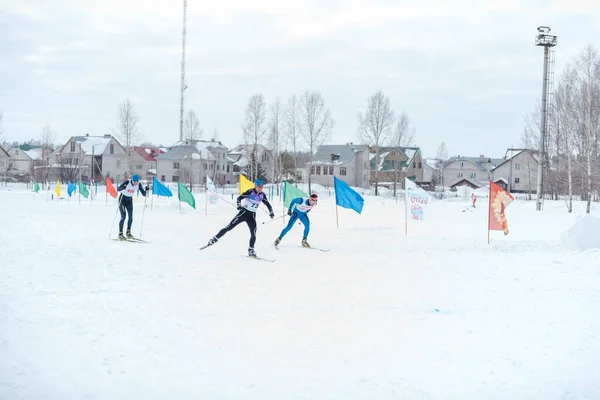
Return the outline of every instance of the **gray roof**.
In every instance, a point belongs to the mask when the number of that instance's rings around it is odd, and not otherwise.
[[[320,145],[313,159],[313,163],[324,164],[322,163],[345,164],[353,160],[356,153],[358,152],[362,152],[368,149],[368,145],[352,145],[349,144],[345,145]],[[331,155],[334,154],[339,155],[339,159],[332,162]]]
[[[210,151],[202,148],[202,143],[199,147],[198,145],[200,141],[196,140],[188,140],[182,141],[176,143],[172,146],[164,153],[156,157],[156,159],[165,160],[178,160],[187,159],[191,158],[197,160],[203,159],[205,160],[211,157]]]
[[[476,157],[464,157],[451,157],[447,160],[446,165],[447,165],[455,161],[467,161],[473,164],[479,169],[483,171],[487,171],[492,169],[504,162],[505,160],[504,158]],[[486,168],[483,164],[490,164],[493,166],[490,168]]]

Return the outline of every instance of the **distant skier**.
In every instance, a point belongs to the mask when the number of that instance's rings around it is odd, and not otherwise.
[[[133,204],[132,197],[138,188],[144,197],[149,189],[149,184],[144,189],[139,183],[140,177],[136,174],[132,175],[130,180],[127,180],[117,187],[117,192],[120,192],[119,201],[119,208],[121,216],[119,223],[119,234],[118,239],[124,241],[128,239],[135,239],[131,233],[131,228],[133,220]],[[126,213],[129,216],[127,226],[126,236],[123,235],[123,229]]]
[[[303,198],[301,197],[293,199],[290,204],[287,214],[291,216],[286,227],[281,232],[278,238],[275,240],[274,245],[278,246],[282,239],[294,225],[297,220],[300,220],[304,226],[303,238],[301,243],[303,247],[310,248],[307,239],[310,229],[310,222],[307,214],[311,211],[313,207],[317,205],[318,199],[318,194],[311,194],[309,198]]]
[[[226,227],[222,229],[212,238],[208,242],[207,246],[210,246],[217,242],[220,238],[239,224],[244,222],[248,225],[250,232],[250,236],[248,254],[251,257],[256,257],[256,253],[254,248],[256,240],[257,223],[256,222],[256,212],[260,204],[264,203],[268,209],[270,218],[274,219],[274,213],[271,204],[269,203],[263,190],[263,181],[258,179],[254,182],[255,188],[244,191],[237,199],[237,206],[238,212]]]
[[[477,197],[476,196],[473,192],[472,195],[472,207],[475,208],[476,206]]]

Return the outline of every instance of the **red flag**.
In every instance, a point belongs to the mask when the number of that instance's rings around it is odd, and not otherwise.
[[[117,196],[116,190],[114,186],[108,177],[106,177],[106,191],[114,198],[118,197]]]
[[[509,233],[506,218],[504,213],[505,209],[514,199],[509,193],[491,181],[490,182],[489,209],[488,222],[488,230],[502,230],[506,236]]]

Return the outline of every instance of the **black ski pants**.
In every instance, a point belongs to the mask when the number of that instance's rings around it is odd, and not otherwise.
[[[256,224],[256,214],[245,209],[241,208],[239,211],[230,222],[230,223],[218,232],[216,236],[219,239],[242,222],[246,222],[249,228],[250,232],[250,236],[249,247],[253,249],[256,241],[257,222]]]
[[[133,218],[133,202],[131,198],[124,195],[119,206],[121,217],[119,224],[119,232],[122,233],[123,231],[123,227],[126,216],[126,212],[129,216],[127,226],[127,230],[130,231],[132,226]]]

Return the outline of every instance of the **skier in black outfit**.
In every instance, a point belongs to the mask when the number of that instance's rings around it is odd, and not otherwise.
[[[274,219],[274,213],[271,205],[268,201],[263,191],[263,184],[262,180],[258,179],[254,182],[255,188],[247,190],[237,198],[237,206],[238,212],[227,226],[222,229],[212,238],[208,242],[207,246],[210,246],[217,242],[220,238],[239,224],[246,221],[250,231],[250,236],[248,254],[251,257],[256,257],[256,253],[254,249],[257,228],[256,219],[256,212],[260,204],[264,203],[268,209],[270,218]]]
[[[145,188],[138,184],[140,179],[139,175],[133,174],[130,180],[126,180],[125,182],[118,186],[117,191],[120,192],[119,201],[119,208],[121,216],[119,224],[119,240],[135,239],[131,233],[131,228],[133,220],[133,204],[132,197],[138,187],[143,196],[146,196],[146,192],[150,189],[148,184]],[[127,213],[129,216],[127,226],[126,236],[123,235],[123,228],[126,215]]]

